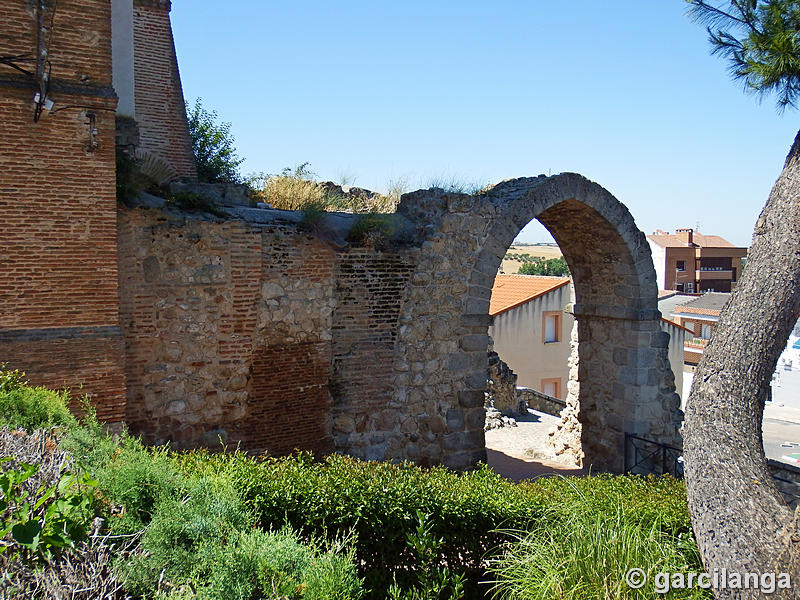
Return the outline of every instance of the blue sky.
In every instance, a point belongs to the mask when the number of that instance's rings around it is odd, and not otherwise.
[[[612,0],[456,2],[405,0],[401,2],[341,0],[337,2],[238,0],[224,5],[212,0],[174,1],[171,17],[187,104],[199,97],[225,121],[231,122],[244,172],[275,172],[307,161],[322,180],[348,179],[362,187],[384,192],[393,181],[407,180],[409,189],[425,188],[433,180],[452,179],[480,185],[514,177],[574,171],[601,184],[627,205],[642,231],[699,225],[700,232],[722,235],[737,245],[749,245],[755,221],[778,174],[798,126],[796,112],[777,113],[773,97],[760,101],[729,79],[724,61],[710,56],[705,29],[687,19],[683,0]],[[541,226],[525,228],[524,241],[546,240]]]

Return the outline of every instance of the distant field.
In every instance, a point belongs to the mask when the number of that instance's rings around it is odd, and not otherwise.
[[[546,259],[562,257],[561,249],[557,245],[552,246],[522,245],[516,245],[509,247],[508,254],[528,254],[532,256],[538,256]],[[522,262],[511,260],[503,260],[502,265],[503,272],[507,274],[516,274]]]

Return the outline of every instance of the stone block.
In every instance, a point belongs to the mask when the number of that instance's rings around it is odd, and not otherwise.
[[[469,352],[486,352],[488,348],[489,338],[488,334],[468,334],[470,335],[465,335],[460,338],[459,344],[462,350]]]
[[[485,396],[484,392],[479,390],[464,390],[457,393],[459,405],[464,408],[470,408],[483,407]]]
[[[446,419],[447,429],[452,432],[455,431],[459,431],[463,430],[465,421],[464,416],[464,412],[459,408],[449,408],[446,414]]]
[[[483,428],[486,416],[486,411],[482,408],[476,408],[470,409],[466,412],[466,416],[464,420],[467,429],[475,430]]]
[[[465,377],[465,382],[468,389],[475,390],[485,390],[487,386],[488,376],[488,370],[484,369],[480,369],[474,371],[468,372]]]
[[[458,318],[462,326],[469,327],[487,327],[491,325],[493,320],[491,316],[488,313],[488,306],[486,312],[472,313],[467,313],[463,314]]]

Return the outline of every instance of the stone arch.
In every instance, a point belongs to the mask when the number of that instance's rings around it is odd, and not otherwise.
[[[404,401],[415,424],[405,426],[403,458],[443,463],[456,468],[465,468],[486,456],[483,427],[483,391],[486,386],[488,309],[493,281],[504,254],[522,228],[534,218],[544,223],[559,244],[574,277],[576,301],[572,308],[578,322],[576,343],[581,359],[573,366],[559,438],[563,449],[583,456],[584,465],[598,470],[621,471],[624,466],[624,433],[633,433],[671,444],[677,442],[681,415],[667,356],[668,334],[661,332],[655,274],[648,244],[626,207],[602,187],[574,173],[504,181],[473,196],[430,190],[406,195],[398,211],[415,223],[422,238],[417,264],[399,317],[394,402]]]

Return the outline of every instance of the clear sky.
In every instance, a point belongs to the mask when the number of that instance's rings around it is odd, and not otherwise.
[[[773,97],[760,101],[729,78],[724,60],[710,56],[705,29],[687,19],[683,0],[462,1],[332,1],[174,0],[172,20],[186,103],[197,98],[231,124],[244,172],[276,173],[307,161],[322,180],[343,180],[377,191],[386,191],[392,182],[407,180],[409,189],[427,187],[432,180],[454,180],[481,185],[515,177],[573,171],[598,182],[628,206],[640,228],[647,233],[687,226],[724,237],[738,245],[749,245],[754,223],[782,166],[798,126],[797,112],[777,113]],[[525,228],[523,241],[547,240],[540,227]]]

